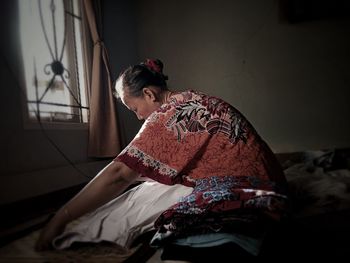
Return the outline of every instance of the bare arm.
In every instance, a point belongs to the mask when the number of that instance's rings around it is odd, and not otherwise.
[[[41,250],[50,248],[52,239],[63,232],[66,225],[71,221],[83,215],[96,209],[102,205],[113,199],[123,192],[128,186],[138,178],[138,174],[122,163],[113,161],[108,165],[86,186],[74,197],[63,206],[55,215],[43,230],[36,245],[36,249]]]

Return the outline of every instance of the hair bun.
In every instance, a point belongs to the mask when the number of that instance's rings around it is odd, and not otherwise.
[[[148,68],[151,71],[159,74],[166,80],[169,78],[163,74],[163,64],[161,60],[157,59],[146,59],[146,62],[140,63],[142,64]]]
[[[147,68],[155,72],[160,73],[162,74],[163,70],[163,63],[158,59],[146,59],[146,62],[144,63]]]

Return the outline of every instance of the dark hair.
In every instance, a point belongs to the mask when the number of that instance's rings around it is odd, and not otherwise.
[[[169,78],[163,74],[163,63],[158,59],[153,60],[147,59],[146,61],[136,65],[128,67],[127,69],[122,72],[117,81],[115,87],[118,97],[121,90],[127,89],[128,94],[135,97],[139,97],[143,94],[142,91],[144,87],[151,85],[159,87],[164,90],[167,90],[167,85],[166,80]]]

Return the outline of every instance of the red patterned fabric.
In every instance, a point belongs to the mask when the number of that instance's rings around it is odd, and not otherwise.
[[[280,217],[286,210],[286,198],[284,191],[286,181],[280,166],[271,150],[260,137],[252,126],[239,111],[221,99],[192,91],[186,91],[172,95],[170,101],[162,106],[148,118],[132,142],[115,158],[143,175],[165,184],[183,184],[194,188],[193,193],[179,201],[180,202],[166,211],[157,219],[156,228],[176,232],[186,231],[195,225],[199,228],[210,228],[213,222],[218,226],[230,229],[230,224],[234,222],[257,222],[261,215],[276,219]]]

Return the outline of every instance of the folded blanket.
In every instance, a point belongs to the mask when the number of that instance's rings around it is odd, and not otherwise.
[[[54,239],[53,246],[57,249],[63,249],[69,247],[74,242],[90,242],[97,243],[103,241],[109,241],[124,247],[129,248],[134,240],[142,234],[154,229],[154,222],[162,212],[179,201],[180,198],[191,193],[193,188],[180,185],[175,185],[169,186],[153,181],[151,182],[145,182],[135,187],[91,213],[71,223],[67,228],[63,234]]]

